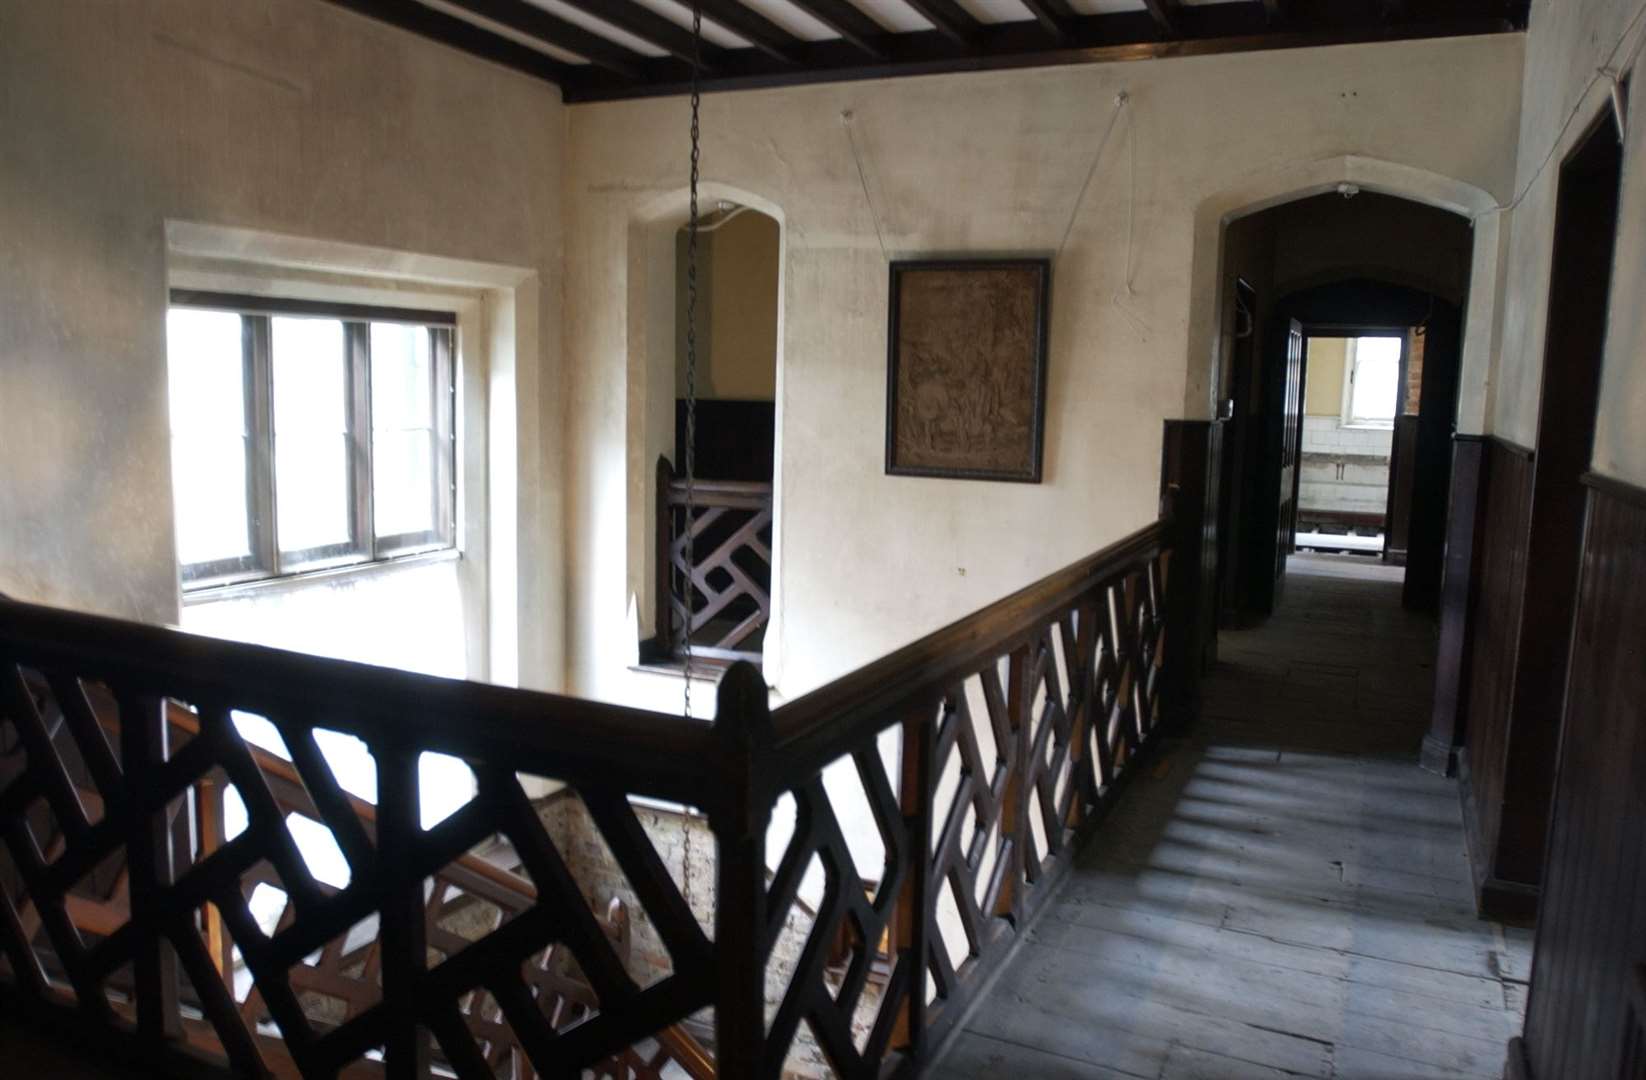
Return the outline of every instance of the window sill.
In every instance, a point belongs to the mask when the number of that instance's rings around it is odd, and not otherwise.
[[[441,563],[458,562],[462,554],[457,548],[444,548],[431,551],[414,553],[366,563],[354,563],[245,582],[235,582],[182,591],[182,605],[188,607],[220,601],[283,593],[324,583],[372,576]]]

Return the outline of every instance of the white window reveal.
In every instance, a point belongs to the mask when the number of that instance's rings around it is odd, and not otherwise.
[[[1350,339],[1347,344],[1343,421],[1346,425],[1369,426],[1391,426],[1399,411],[1399,386],[1403,343],[1400,337],[1377,336]]]
[[[284,577],[309,571],[370,563],[451,547],[455,544],[454,314],[268,299],[176,290],[168,316],[168,361],[178,558],[185,589]]]

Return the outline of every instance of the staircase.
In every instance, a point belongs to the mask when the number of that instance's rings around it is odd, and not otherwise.
[[[554,695],[432,678],[0,600],[0,999],[6,1013],[148,1070],[183,1075],[534,1077],[575,1072],[623,1079],[914,1075],[957,1025],[1161,732],[1175,692],[1166,626],[1173,531],[1169,518],[773,713],[755,668],[734,663],[722,678],[715,724]],[[635,799],[694,809],[714,831],[712,881],[694,873],[637,815]],[[418,762],[425,752],[461,757],[475,773],[475,798],[439,823],[421,823]],[[344,789],[321,747],[357,739],[375,763],[375,800]],[[537,801],[555,790],[573,792],[587,812],[588,837],[552,836]],[[610,897],[572,872],[571,843],[601,844],[624,884]],[[248,716],[279,736],[251,742],[242,731]]]

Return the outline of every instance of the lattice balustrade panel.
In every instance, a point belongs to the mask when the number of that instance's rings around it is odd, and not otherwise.
[[[1091,816],[1127,763],[1156,731],[1159,717],[1159,669],[1164,657],[1164,628],[1160,618],[1166,557],[1158,555],[1138,563],[1086,593],[1026,635],[1026,643],[1014,646],[947,690],[935,721],[931,926],[926,985],[930,1024],[942,1033],[971,1000],[978,985],[1043,899],[1039,886],[1059,860],[1066,864],[1078,830]]]
[[[83,1014],[225,1059],[237,1072],[327,1075],[379,1072],[383,1047],[411,1045],[427,1068],[473,1077],[561,1075],[568,1070],[636,1080],[713,1075],[712,1056],[677,1024],[712,1001],[712,946],[623,791],[587,785],[575,791],[597,842],[627,881],[622,898],[596,904],[539,818],[524,782],[508,763],[460,763],[397,746],[371,745],[293,711],[242,712],[204,688],[169,698],[0,655],[0,953],[4,979],[25,995],[82,1006]],[[672,965],[637,978],[630,957],[631,904],[663,943]],[[431,819],[418,777],[459,795]]]
[[[764,1075],[880,1077],[883,1062],[897,1057],[907,1038],[905,1010],[915,981],[916,962],[896,923],[899,902],[907,902],[909,879],[920,856],[891,779],[898,756],[895,730],[870,739],[780,800],[776,818],[779,830],[793,824],[786,844],[781,844],[767,899],[767,1036]]]
[[[761,654],[763,634],[771,612],[772,539],[773,513],[770,490],[768,485],[761,494],[726,495],[708,489],[697,495],[689,529],[682,494],[675,494],[670,519],[672,641],[683,642],[688,628],[693,647],[705,655],[727,658],[758,658]]]
[[[937,711],[932,774],[935,778],[930,879],[934,896],[926,991],[929,1000],[943,1012],[957,1006],[964,987],[972,982],[977,961],[1011,930],[1005,919],[1015,902],[1020,844],[1015,825],[1021,818],[1020,808],[1011,804],[1020,797],[1023,745],[1017,723],[1022,711],[1012,703],[1022,690],[1021,655],[1007,655],[997,659],[949,689]]]

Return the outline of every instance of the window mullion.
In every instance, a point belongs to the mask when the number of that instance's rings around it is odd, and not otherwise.
[[[249,465],[250,501],[253,517],[253,548],[259,567],[267,574],[280,574],[276,519],[277,511],[276,499],[271,347],[271,325],[268,316],[243,316],[243,338],[248,369],[246,406],[249,437]]]
[[[346,322],[349,389],[347,416],[350,440],[350,490],[355,548],[368,559],[377,559],[373,511],[372,457],[373,452],[370,377],[370,326],[362,322]]]
[[[448,544],[455,543],[456,494],[455,489],[455,424],[454,333],[451,329],[431,328],[431,376],[434,382],[431,397],[435,468],[433,489],[435,537],[438,542]]]

